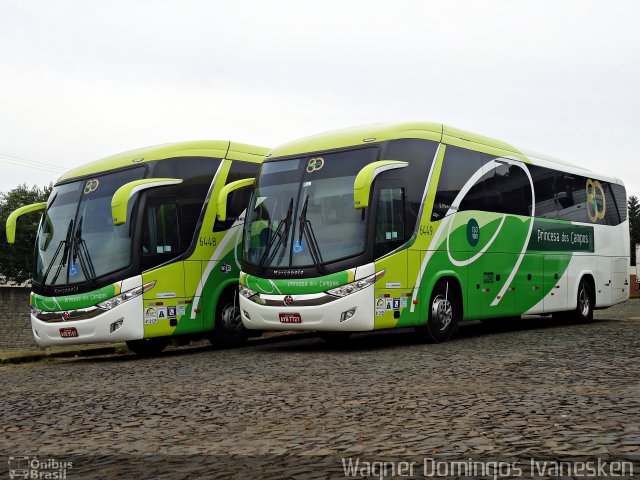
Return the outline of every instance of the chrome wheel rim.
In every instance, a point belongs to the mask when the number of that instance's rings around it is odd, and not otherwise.
[[[242,321],[240,314],[240,307],[229,304],[224,307],[222,311],[221,320],[222,326],[225,331],[235,335],[240,334],[242,331],[243,326]]]
[[[585,288],[583,287],[580,291],[578,297],[578,301],[579,307],[582,317],[587,317],[589,313],[590,307],[590,300]]]
[[[451,302],[442,295],[438,295],[433,300],[431,308],[431,319],[434,323],[436,328],[440,331],[444,331],[451,324],[453,317],[453,311]]]

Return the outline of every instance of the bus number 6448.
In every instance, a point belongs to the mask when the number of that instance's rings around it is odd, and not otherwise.
[[[201,237],[203,236],[199,237],[199,242],[200,246],[216,246],[216,241],[215,237]]]

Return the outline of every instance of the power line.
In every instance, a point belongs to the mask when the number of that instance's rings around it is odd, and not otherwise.
[[[20,157],[12,155],[0,153],[0,162],[7,163],[24,167],[32,168],[56,173],[60,173],[65,171],[65,168],[50,164],[42,162],[30,160]]]

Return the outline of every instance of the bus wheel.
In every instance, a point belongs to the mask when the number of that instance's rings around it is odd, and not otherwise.
[[[244,327],[240,313],[239,300],[236,291],[229,291],[220,297],[217,309],[215,323],[215,327],[209,339],[212,344],[218,347],[230,347],[242,344],[247,340],[248,334],[247,329]]]
[[[339,346],[343,345],[348,342],[351,336],[351,332],[335,331],[328,331],[324,332],[320,332],[319,335],[322,340],[328,344],[334,346]]]
[[[590,283],[583,278],[580,283],[577,296],[577,307],[573,314],[574,319],[582,323],[587,323],[593,320],[593,316],[594,304],[595,304],[593,290]]]
[[[458,296],[457,289],[452,286],[451,282],[439,282],[434,289],[432,293],[429,305],[429,317],[426,325],[417,328],[418,333],[429,343],[437,343],[447,341],[452,337],[456,330],[459,319],[461,315],[461,302]]]
[[[152,356],[160,354],[165,349],[169,342],[169,337],[154,337],[152,338],[148,338],[137,340],[126,341],[127,347],[133,352],[141,356]]]

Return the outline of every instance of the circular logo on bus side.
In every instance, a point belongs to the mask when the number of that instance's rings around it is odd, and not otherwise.
[[[604,219],[606,208],[606,203],[604,190],[600,182],[596,180],[588,179],[586,183],[587,209],[589,219],[593,222]]]
[[[479,240],[480,230],[478,223],[475,219],[471,218],[467,224],[467,239],[469,244],[474,247],[478,244]]]
[[[293,300],[292,296],[288,295],[286,296],[285,296],[283,301],[285,306],[289,306],[293,304]]]

